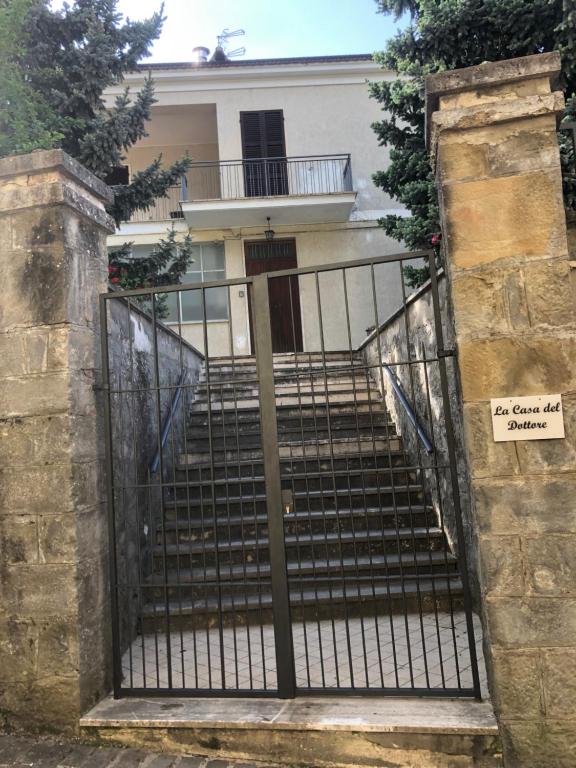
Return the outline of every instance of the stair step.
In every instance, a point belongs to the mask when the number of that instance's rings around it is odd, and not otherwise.
[[[403,602],[406,596],[420,597],[425,596],[434,597],[449,592],[453,595],[461,593],[462,584],[459,576],[454,575],[449,577],[443,576],[436,578],[420,579],[416,582],[380,584],[358,587],[352,585],[321,590],[308,590],[303,593],[299,590],[290,590],[290,602],[292,606],[313,605],[338,602],[371,601],[375,599],[381,602],[380,612],[386,614],[386,602],[391,599]],[[186,600],[170,602],[167,608],[173,618],[195,614],[238,611],[243,609],[256,610],[272,606],[272,595],[268,593],[260,593],[252,595],[240,595],[236,597],[209,598],[190,601]],[[165,603],[146,604],[143,608],[144,617],[153,618],[157,616],[161,619],[166,611]]]
[[[457,567],[457,560],[453,555],[441,551],[423,552],[381,555],[369,557],[324,559],[287,562],[288,578],[306,575],[316,575],[334,571],[347,573],[352,572],[381,570],[398,572],[408,568],[438,567],[453,568]],[[271,567],[269,563],[244,563],[242,564],[221,566],[217,569],[213,567],[175,570],[168,570],[165,580],[164,573],[155,573],[152,578],[152,583],[160,585],[182,586],[188,584],[217,583],[225,584],[230,581],[257,580],[270,575]]]
[[[395,429],[395,425],[384,408],[377,407],[370,410],[366,409],[358,412],[354,409],[339,410],[329,409],[296,409],[287,413],[278,408],[277,419],[278,427],[287,429],[299,427],[312,428],[329,424],[335,427],[342,425],[370,424],[383,425]],[[243,409],[237,413],[224,411],[191,413],[187,421],[187,429],[195,429],[210,424],[214,427],[233,429],[239,427],[251,429],[261,428],[260,409]]]
[[[341,376],[361,377],[365,380],[367,376],[371,378],[371,372],[375,367],[357,360],[352,361],[348,360],[328,361],[325,367],[320,361],[314,361],[310,364],[300,362],[296,364],[274,362],[273,367],[274,376],[276,380],[286,378],[298,377],[316,379],[328,379]],[[244,377],[251,378],[258,378],[258,368],[254,363],[234,364],[219,366],[210,365],[209,369],[203,367],[199,373],[200,380],[215,379],[235,381]]]
[[[367,413],[363,419],[345,419],[316,420],[316,424],[312,418],[300,424],[295,420],[277,422],[278,436],[291,435],[300,435],[304,440],[307,436],[330,431],[336,435],[353,431],[362,433],[368,431],[381,435],[396,434],[394,423],[382,417],[372,419]],[[187,432],[187,439],[200,439],[208,435],[209,425],[213,436],[223,436],[234,438],[238,435],[261,435],[261,423],[255,420],[236,424],[227,422],[215,422],[205,416],[203,422],[189,425]]]
[[[286,546],[303,546],[330,544],[354,544],[375,541],[407,541],[424,540],[428,541],[443,537],[442,531],[436,527],[393,528],[363,531],[320,534],[303,534],[284,536]],[[207,548],[216,549],[213,541],[207,542],[202,540],[179,544],[153,545],[152,550],[154,555],[163,558],[165,548],[167,556],[183,556],[205,552]],[[250,549],[267,548],[269,541],[267,536],[263,535],[256,538],[218,541],[218,549],[222,554],[235,550],[245,551]]]
[[[372,429],[369,425],[361,429],[351,428],[344,428],[309,430],[277,430],[278,442],[284,446],[300,446],[320,440],[327,440],[331,437],[331,444],[336,445],[340,439],[348,439],[356,442],[360,438],[366,438],[370,440],[386,441],[389,436],[393,437],[394,433],[383,428]],[[210,432],[206,428],[202,433],[197,432],[192,436],[187,436],[186,445],[188,450],[194,452],[208,451],[212,446],[212,451],[228,449],[236,450],[257,449],[261,447],[262,437],[260,431],[239,430],[238,432],[224,432],[214,430]]]
[[[314,440],[291,444],[279,443],[279,454],[281,460],[304,458],[314,459],[320,457],[356,457],[360,454],[375,455],[379,453],[400,455],[402,451],[401,437],[392,437],[388,439],[376,439],[361,437],[361,439],[346,437],[331,441],[324,439]],[[262,450],[240,449],[240,452],[227,446],[227,451],[217,451],[213,458],[218,461],[234,464],[239,460],[255,460],[262,459]],[[199,463],[206,464],[210,463],[210,455],[205,451],[189,451],[179,456],[179,465],[191,464],[195,466]]]
[[[295,472],[281,472],[283,487],[296,489],[296,484],[304,484],[306,489],[319,486],[330,489],[336,486],[347,490],[351,487],[376,487],[384,478],[396,487],[401,488],[417,482],[418,467],[388,466],[378,468],[333,470],[328,466],[314,470]],[[241,484],[254,487],[265,482],[262,465],[258,471],[253,471],[247,475],[238,474],[236,466],[232,465],[231,470],[236,474],[226,474],[219,478],[212,479],[210,475],[201,478],[189,477],[191,471],[183,465],[175,467],[176,475],[175,482],[165,486],[171,490],[180,487],[206,487],[219,486],[225,488],[230,493],[231,489]],[[410,480],[405,479],[408,475],[412,475]]]
[[[370,496],[377,496],[387,494],[406,494],[423,495],[422,485],[414,483],[404,485],[381,485],[369,487],[305,490],[297,491],[293,493],[294,500],[309,501],[313,499],[323,499],[333,497],[351,497],[364,499]],[[221,495],[204,493],[203,500],[205,504],[211,502],[214,497],[215,503],[234,503],[260,501],[266,501],[266,494],[264,489],[260,493],[249,493],[233,496],[225,492]],[[170,508],[180,505],[196,506],[200,504],[200,500],[192,499],[170,500],[165,502],[165,507]],[[177,490],[189,491],[199,486],[176,486]],[[215,491],[227,489],[215,487]]]
[[[351,380],[339,379],[326,383],[322,381],[312,386],[311,381],[281,382],[275,381],[276,397],[287,395],[316,396],[323,396],[327,393],[334,393],[343,392],[357,395],[371,391],[374,400],[380,401],[381,395],[375,385],[366,381],[355,383]],[[235,398],[239,400],[259,397],[259,384],[252,381],[244,381],[232,383],[206,383],[200,382],[195,389],[195,400],[207,399],[209,393],[214,397],[230,399]]]
[[[350,361],[351,354],[349,350],[341,350],[337,351],[316,352],[274,353],[273,358],[274,366],[281,365],[302,365],[308,362],[323,364],[323,362],[330,363],[346,361]],[[233,363],[236,365],[256,365],[256,356],[252,355],[244,356],[229,356],[209,357],[208,364],[211,368],[231,365]],[[363,359],[361,353],[352,352],[352,359],[360,363]]]
[[[354,391],[339,391],[335,393],[302,395],[297,393],[289,394],[280,394],[276,396],[276,406],[294,406],[300,404],[306,405],[333,404],[339,404],[354,407],[356,403],[375,403],[381,396],[368,392],[358,392],[354,398]],[[202,412],[208,410],[241,410],[247,408],[260,408],[260,403],[257,397],[236,400],[233,398],[213,396],[210,402],[202,398],[195,400],[191,407],[192,412]]]
[[[373,507],[358,509],[320,510],[305,510],[292,512],[285,519],[286,523],[299,522],[346,520],[357,517],[366,519],[382,517],[413,516],[425,514],[433,514],[432,507],[420,504],[405,506]],[[166,532],[181,530],[212,529],[216,527],[267,525],[268,518],[266,513],[246,514],[212,517],[195,518],[189,517],[173,520],[166,520],[163,527]]]
[[[384,452],[380,454],[363,454],[358,452],[353,455],[336,456],[333,460],[330,455],[318,458],[303,457],[295,459],[285,458],[281,459],[280,467],[283,480],[298,479],[308,476],[360,474],[379,471],[387,471],[399,469],[410,470],[418,469],[407,462],[403,452]],[[179,463],[174,467],[179,475],[185,474],[186,482],[210,481],[213,477],[215,483],[226,483],[228,477],[245,481],[255,476],[262,477],[264,472],[261,451],[258,459],[238,460],[237,455],[233,461],[214,460],[212,464],[207,455],[202,453],[203,461],[194,463]]]
[[[318,419],[323,418],[354,417],[358,414],[377,415],[384,414],[386,410],[382,401],[377,402],[361,403],[357,405],[344,403],[328,404],[321,402],[305,405],[301,408],[298,403],[276,406],[277,418],[279,422],[286,419],[314,418]],[[260,420],[260,405],[251,406],[240,410],[237,417],[239,421]],[[221,421],[235,423],[236,419],[234,412],[223,412],[219,409],[212,412],[211,417],[213,421]],[[193,423],[197,420],[207,420],[208,417],[204,411],[196,412],[190,411],[188,423]]]

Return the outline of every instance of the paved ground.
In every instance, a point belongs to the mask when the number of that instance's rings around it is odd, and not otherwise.
[[[293,624],[293,634],[297,688],[307,688],[386,687],[439,689],[473,687],[465,615],[463,611],[448,612],[432,611],[428,613],[317,621]],[[170,654],[172,682],[174,688],[263,690],[276,688],[276,666],[274,628],[269,625],[225,627],[221,638],[219,629],[170,632]],[[170,688],[166,635],[160,633],[139,636],[123,657],[124,685],[131,688]],[[474,616],[475,632],[482,688],[486,690],[480,621]],[[225,665],[221,664],[221,642],[225,653]]]
[[[153,753],[143,750],[94,747],[43,739],[33,739],[0,734],[0,768],[256,768],[264,765],[191,756],[181,756]]]

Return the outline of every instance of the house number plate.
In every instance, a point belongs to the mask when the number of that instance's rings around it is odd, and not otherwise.
[[[491,412],[494,438],[495,442],[510,441],[552,439],[565,437],[563,412],[561,394],[491,399]]]

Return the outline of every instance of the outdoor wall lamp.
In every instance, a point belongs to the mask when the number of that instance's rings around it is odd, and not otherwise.
[[[268,227],[264,232],[266,240],[268,241],[272,241],[275,235],[275,232],[271,229],[270,224],[270,218],[268,215],[267,220]]]

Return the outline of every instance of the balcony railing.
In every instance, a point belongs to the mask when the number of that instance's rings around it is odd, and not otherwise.
[[[229,161],[207,161],[194,163],[178,185],[170,188],[166,197],[158,198],[148,210],[135,212],[129,221],[137,223],[177,220],[183,218],[180,202],[241,199],[276,196],[334,195],[353,191],[350,154],[337,155],[288,157]]]
[[[184,201],[227,200],[257,197],[327,195],[352,192],[352,179],[350,155],[344,155],[288,157],[225,161],[210,161],[194,163],[188,174]]]
[[[168,189],[166,197],[156,199],[153,204],[147,209],[134,212],[129,222],[139,223],[167,221],[182,219],[183,215],[180,206],[180,202],[182,198],[182,185],[178,185]]]

